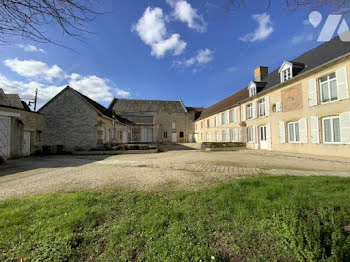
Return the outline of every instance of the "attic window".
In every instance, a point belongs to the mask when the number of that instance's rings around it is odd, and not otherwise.
[[[282,82],[284,82],[292,78],[291,72],[291,68],[288,68],[282,71]]]
[[[257,91],[256,89],[256,85],[250,85],[249,88],[249,97],[251,97],[255,95],[256,95]]]

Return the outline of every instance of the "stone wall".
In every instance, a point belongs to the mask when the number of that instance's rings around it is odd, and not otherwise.
[[[71,151],[79,149],[86,150],[96,147],[97,143],[98,135],[97,127],[98,123],[98,113],[76,93],[70,89],[65,89],[61,94],[56,97],[43,108],[39,111],[45,116],[46,122],[46,127],[44,130],[44,144],[47,146],[52,146],[63,145],[63,150],[67,151]]]

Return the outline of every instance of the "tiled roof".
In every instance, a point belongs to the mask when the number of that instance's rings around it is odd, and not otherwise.
[[[183,103],[179,100],[175,101],[157,100],[150,100],[128,99],[120,99],[114,98],[109,107],[109,109],[113,109],[116,112],[157,112],[178,113],[182,113],[187,112],[183,105]]]
[[[203,119],[210,116],[225,110],[232,107],[237,104],[241,101],[249,97],[249,92],[247,86],[236,93],[228,97],[209,107],[204,110],[201,115],[199,119]]]

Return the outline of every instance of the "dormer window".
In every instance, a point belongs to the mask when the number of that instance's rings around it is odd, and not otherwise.
[[[254,82],[251,82],[248,88],[249,92],[249,97],[251,97],[257,94],[257,90],[256,85]]]
[[[292,78],[291,69],[292,68],[288,68],[282,71],[282,76],[283,82],[284,82]]]
[[[305,67],[306,66],[302,63],[296,62],[297,61],[288,62],[290,61],[285,61],[282,65],[279,70],[280,78],[281,83],[285,82],[291,79],[300,73]]]

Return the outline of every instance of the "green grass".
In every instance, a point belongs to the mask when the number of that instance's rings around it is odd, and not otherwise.
[[[350,179],[318,177],[262,177],[242,179],[210,189],[194,192],[178,192],[146,193],[119,191],[97,192],[85,192],[28,197],[0,202],[0,261],[87,261],[125,261],[129,260],[152,261],[210,261],[212,256],[218,261],[315,261],[319,260],[340,261],[350,261],[350,235],[343,227],[350,225]]]

